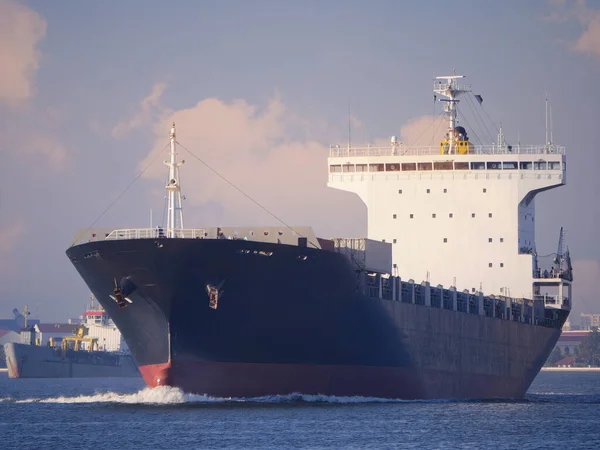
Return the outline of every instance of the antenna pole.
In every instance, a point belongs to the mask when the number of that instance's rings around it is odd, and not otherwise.
[[[176,159],[176,137],[175,124],[174,121],[170,133],[170,160],[163,163],[169,167],[169,176],[166,188],[168,201],[167,224],[167,237],[172,238],[176,237],[176,231],[183,228],[183,213],[181,199],[181,193],[179,175],[179,166],[183,164],[183,160],[178,163]],[[179,221],[176,220],[179,215]]]
[[[547,91],[545,88],[545,142],[546,146],[547,146],[549,142],[548,139],[548,100]]]
[[[351,115],[350,102],[348,105],[348,151],[351,147]]]
[[[550,103],[549,107],[550,121],[550,142],[551,146],[553,142],[553,129],[552,112],[552,108]]]

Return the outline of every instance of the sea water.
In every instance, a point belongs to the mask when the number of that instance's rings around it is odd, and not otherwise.
[[[178,389],[166,387],[147,389],[141,379],[9,379],[5,373],[0,373],[0,449],[138,449],[246,448],[269,449],[300,448],[386,449],[390,448],[581,449],[600,449],[600,373],[559,373],[541,372],[522,401],[402,401],[387,399],[295,395],[262,397],[253,399],[227,399],[185,394]]]

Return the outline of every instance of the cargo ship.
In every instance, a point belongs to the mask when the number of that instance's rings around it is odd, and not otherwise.
[[[88,378],[111,377],[139,377],[140,373],[130,352],[111,342],[111,335],[115,335],[114,328],[106,312],[99,310],[88,310],[84,315],[86,322],[68,328],[73,330],[72,335],[48,338],[47,342],[42,342],[35,328],[27,323],[27,310],[24,327],[21,331],[21,343],[13,342],[4,344],[3,348],[9,378]]]
[[[494,145],[474,145],[458,121],[457,105],[462,97],[473,94],[460,75],[434,78],[433,92],[443,103],[449,130],[440,145],[425,147],[407,145],[392,137],[386,147],[330,146],[328,187],[356,193],[368,207],[368,237],[363,239],[318,238],[310,226],[184,228],[175,124],[171,127],[166,191],[167,227],[79,230],[66,255],[121,331],[148,386],[176,386],[187,392],[226,397],[249,397],[292,393],[413,399],[457,399],[522,398],[553,348],[571,308],[572,270],[568,253],[560,247],[552,261],[545,261],[535,253],[534,199],[539,193],[566,184],[566,149],[547,140],[543,146],[506,145],[501,131]]]

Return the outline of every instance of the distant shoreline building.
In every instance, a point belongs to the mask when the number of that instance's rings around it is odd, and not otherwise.
[[[600,314],[593,314],[581,313],[581,330],[590,330],[595,328],[600,329]]]

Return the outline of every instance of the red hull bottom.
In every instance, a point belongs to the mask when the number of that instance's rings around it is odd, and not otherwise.
[[[465,398],[521,398],[526,391],[514,380],[486,375],[464,375],[435,371],[422,374],[427,383],[423,382],[407,369],[390,367],[280,364],[233,363],[214,362],[183,362],[185,363],[147,365],[139,368],[148,387],[165,386],[177,387],[188,393],[204,394],[217,397],[239,397],[246,398],[297,393],[313,395],[354,396],[402,399]]]

